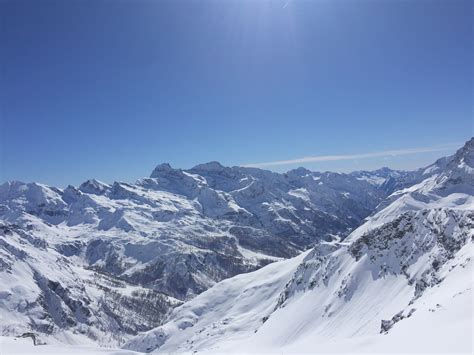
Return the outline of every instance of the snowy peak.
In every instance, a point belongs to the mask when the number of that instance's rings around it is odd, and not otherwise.
[[[466,193],[472,195],[474,194],[474,138],[472,138],[450,158],[445,167],[438,175],[431,189],[432,192],[445,196],[454,193]]]
[[[211,162],[195,165],[191,170],[195,171],[206,172],[219,172],[229,168],[223,166],[223,165],[216,161],[211,161]]]
[[[453,170],[457,169],[467,174],[471,174],[474,173],[474,138],[471,138],[463,147],[458,150],[447,166],[447,170]]]
[[[165,174],[173,171],[176,169],[173,169],[169,163],[164,163],[157,165],[153,171],[150,176],[151,178],[155,178],[163,174]]]
[[[81,184],[78,189],[83,192],[86,193],[98,195],[102,195],[107,192],[110,188],[110,185],[107,184],[102,182],[95,179],[90,179]]]
[[[60,189],[49,187],[43,184],[35,183],[25,183],[18,181],[11,181],[0,185],[0,198],[5,200],[10,199],[14,199],[20,197],[25,197],[26,199],[34,201],[39,204],[44,203],[50,202],[61,198],[60,197],[62,192]]]
[[[22,212],[26,212],[31,215],[38,216],[42,218],[49,223],[58,223],[63,220],[62,211],[66,204],[62,198],[63,193],[60,189],[36,183],[26,183],[14,181],[0,185],[0,220],[3,218],[14,222]]]
[[[288,175],[297,176],[301,177],[313,174],[315,173],[311,171],[306,168],[302,167],[297,167],[299,168],[293,169],[291,170],[286,173]]]

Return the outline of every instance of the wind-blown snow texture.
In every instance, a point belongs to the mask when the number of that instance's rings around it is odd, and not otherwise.
[[[0,186],[0,296],[1,334],[15,336],[31,332],[38,341],[77,343],[95,342],[107,346],[117,346],[128,340],[124,347],[135,351],[268,351],[382,351],[386,341],[405,351],[427,349],[424,344],[435,322],[450,328],[432,344],[433,349],[450,348],[454,331],[466,334],[466,341],[451,344],[461,351],[470,351],[472,276],[473,203],[474,187],[474,143],[472,139],[453,156],[440,159],[431,166],[412,172],[395,171],[385,168],[372,172],[356,172],[351,174],[317,173],[301,168],[282,174],[251,168],[226,168],[215,162],[199,165],[189,170],[172,169],[168,164],[158,165],[150,176],[133,184],[115,182],[112,186],[91,179],[77,188],[70,186],[63,190],[35,183],[8,182]],[[414,348],[402,349],[399,340],[410,335],[409,329],[422,329]]]

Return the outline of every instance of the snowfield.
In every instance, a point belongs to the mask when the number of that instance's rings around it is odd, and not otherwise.
[[[39,184],[7,183],[0,187],[0,307],[1,353],[36,352],[61,353],[65,351],[80,353],[174,352],[223,353],[357,352],[364,353],[473,353],[473,327],[474,159],[474,138],[452,156],[440,159],[431,166],[412,172],[403,172],[386,169],[348,174],[316,173],[300,168],[282,175],[252,168],[226,168],[217,163],[199,165],[189,170],[172,169],[168,164],[159,165],[149,177],[134,184],[116,183],[109,185],[91,179],[77,188],[71,186],[63,190]],[[32,338],[17,338],[23,334],[33,337],[39,345],[34,347]]]

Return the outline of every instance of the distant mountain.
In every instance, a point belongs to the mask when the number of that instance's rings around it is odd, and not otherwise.
[[[384,166],[383,168],[372,171],[357,171],[349,174],[359,180],[367,181],[369,183],[376,186],[387,194],[390,194],[402,188],[410,186],[422,180],[420,172],[421,169],[417,171],[409,171],[393,170]]]
[[[377,187],[344,174],[326,173],[322,174],[300,169],[281,174],[256,169],[223,167],[217,162],[197,166],[189,170],[173,169],[167,164],[158,165],[149,178],[142,179],[133,184],[117,182],[110,185],[94,180],[86,181],[77,188],[72,186],[62,189],[35,183],[8,182],[0,186],[0,218],[6,225],[13,224],[43,238],[52,247],[69,257],[76,256],[77,262],[131,282],[155,289],[183,300],[191,298],[222,279],[258,268],[270,262],[293,256],[322,239],[328,240],[337,236],[342,238],[370,214],[385,196]]]
[[[141,351],[177,352],[188,351],[241,352],[387,352],[472,352],[472,311],[474,224],[474,140],[472,139],[452,157],[418,172],[424,179],[413,186],[394,192],[382,206],[343,241],[321,241],[310,251],[305,252],[294,258],[269,265],[257,271],[223,281],[173,311],[164,325],[136,337],[126,344],[125,348]],[[383,186],[379,171],[373,180],[375,185]],[[368,174],[358,172],[357,177],[365,176],[369,178]]]
[[[469,216],[457,211],[469,202],[472,195],[472,140],[454,156],[440,160],[430,167],[413,172],[394,171],[386,168],[371,172],[358,172],[350,174],[320,173],[301,168],[281,174],[253,168],[225,167],[216,162],[202,164],[188,170],[174,169],[168,164],[158,165],[149,177],[133,183],[115,182],[111,185],[90,179],[77,187],[71,186],[61,189],[37,183],[7,182],[0,186],[0,280],[5,286],[0,292],[1,332],[4,336],[34,331],[41,338],[80,342],[87,338],[109,345],[121,344],[132,336],[160,325],[167,319],[172,323],[179,318],[179,308],[168,318],[169,311],[186,300],[184,307],[198,305],[200,294],[225,279],[262,268],[267,264],[294,257],[310,248],[334,250],[335,263],[357,259],[353,245],[367,233],[403,217],[404,224],[424,223],[423,209],[446,208],[455,223],[469,223]],[[150,332],[151,337],[162,333],[162,327]],[[306,258],[313,258],[320,251],[311,251]],[[284,291],[276,283],[272,293]],[[294,270],[281,271],[286,274],[292,279]],[[262,317],[274,316],[267,308]],[[280,297],[279,308],[288,301]],[[160,346],[146,338],[152,348]],[[129,346],[136,349],[137,343],[132,341]],[[289,286],[288,303],[293,288]]]

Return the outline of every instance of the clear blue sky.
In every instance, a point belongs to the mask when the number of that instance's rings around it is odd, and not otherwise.
[[[473,134],[472,99],[473,77],[472,2],[455,0],[369,1],[124,1],[40,1],[4,1],[0,2],[1,31],[0,46],[0,181],[10,180],[37,181],[60,186],[79,183],[92,176],[107,181],[119,180],[130,181],[149,174],[156,164],[164,161],[183,169],[212,159],[230,165],[280,161],[316,156],[360,154],[415,148],[429,148],[426,152],[274,165],[268,167],[281,172],[302,165],[312,169],[344,171],[375,168],[385,165],[396,168],[415,168],[451,153]],[[452,143],[441,151],[430,148]]]

